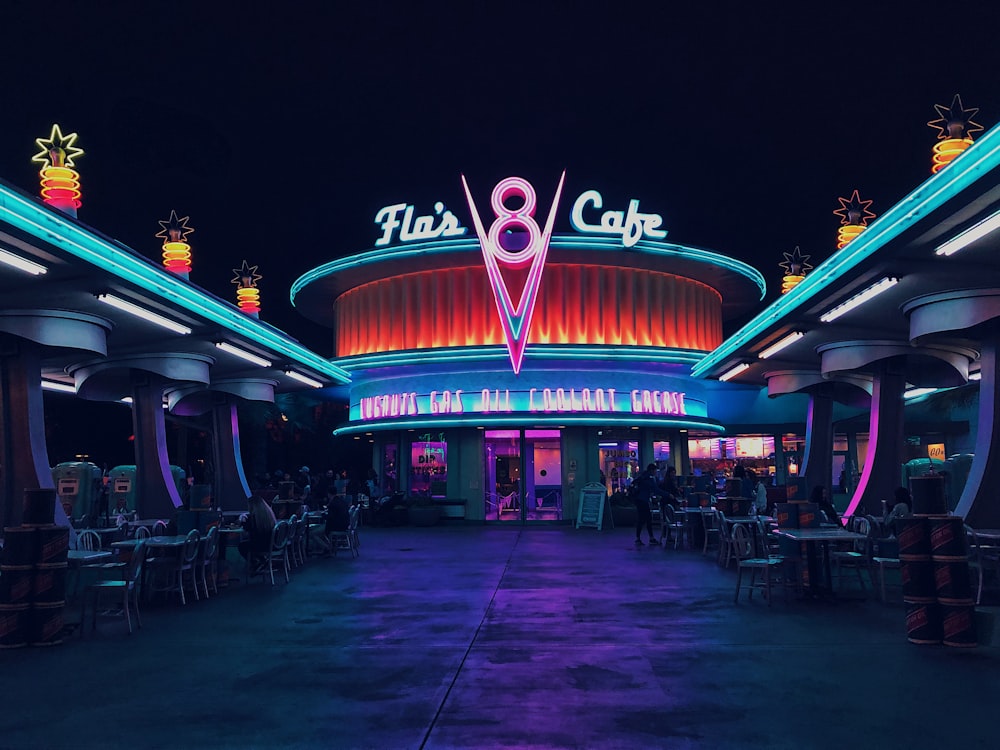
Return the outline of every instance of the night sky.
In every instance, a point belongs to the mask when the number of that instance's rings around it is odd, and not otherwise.
[[[833,251],[839,197],[858,189],[880,214],[929,176],[935,104],[948,104],[957,92],[987,128],[1000,122],[999,14],[994,4],[874,3],[804,3],[378,2],[8,2],[0,13],[3,107],[0,113],[0,178],[36,194],[35,137],[47,136],[53,121],[79,136],[84,201],[80,219],[153,259],[159,259],[158,223],[173,209],[191,217],[195,283],[229,300],[234,297],[231,271],[245,258],[260,267],[264,318],[328,356],[333,335],[297,314],[288,302],[288,288],[296,277],[325,261],[369,248],[380,234],[372,219],[380,206],[406,201],[425,214],[440,199],[467,221],[459,175],[464,172],[484,203],[497,179],[516,174],[532,180],[543,204],[565,168],[568,180],[557,231],[568,231],[568,201],[589,187],[603,192],[606,208],[622,208],[638,197],[643,211],[662,213],[670,241],[714,250],[749,262],[765,273],[771,300],[780,285],[779,260],[797,245],[817,262]]]

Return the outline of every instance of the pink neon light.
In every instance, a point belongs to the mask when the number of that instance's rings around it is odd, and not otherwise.
[[[536,195],[530,183],[520,177],[509,177],[498,183],[492,192],[491,203],[496,218],[487,232],[484,227],[465,177],[461,178],[482,250],[514,373],[519,374],[551,237],[558,204],[565,179],[565,170],[561,175],[543,232],[535,221]],[[531,263],[517,306],[512,303],[510,292],[500,270],[500,263],[517,269]],[[510,251],[503,247],[501,240],[502,233],[516,226],[527,231],[528,241],[523,250]],[[515,196],[523,199],[523,206],[512,211],[505,204],[508,199]]]

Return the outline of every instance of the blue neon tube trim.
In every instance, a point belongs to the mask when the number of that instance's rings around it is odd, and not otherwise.
[[[640,252],[647,255],[690,259],[727,269],[745,277],[756,285],[762,300],[766,291],[766,282],[759,271],[745,263],[714,252],[669,243],[641,240],[632,248],[623,249],[620,239],[561,234],[552,236],[550,247],[592,250],[619,254]],[[290,290],[290,300],[294,306],[297,294],[306,286],[326,276],[362,266],[382,263],[409,258],[453,252],[480,253],[479,240],[474,238],[411,243],[403,246],[394,246],[370,250],[326,263],[304,274],[293,283]]]
[[[607,414],[583,416],[574,416],[565,413],[546,415],[524,413],[511,416],[495,416],[476,413],[462,417],[406,419],[375,420],[353,423],[336,428],[333,432],[334,436],[394,429],[436,429],[448,427],[493,426],[568,425],[618,425],[692,429],[702,429],[720,433],[726,432],[724,426],[714,422],[636,415],[611,416]]]
[[[996,126],[960,155],[946,168],[931,177],[887,211],[853,241],[824,261],[789,292],[779,298],[695,366],[692,371],[693,377],[703,377],[776,322],[807,302],[832,282],[842,277],[885,245],[996,167],[1000,160],[1000,126]]]
[[[673,364],[692,365],[701,360],[704,354],[700,351],[619,345],[557,345],[529,345],[526,351],[536,359],[578,359],[651,362]],[[459,347],[427,350],[410,350],[374,353],[341,358],[337,360],[337,365],[348,372],[379,367],[421,365],[435,363],[456,363],[474,361],[507,360],[507,350],[502,344],[493,346]]]
[[[306,348],[280,335],[277,330],[256,322],[238,310],[187,285],[171,274],[128,253],[10,190],[7,186],[0,184],[0,214],[12,225],[40,239],[160,297],[174,301],[189,310],[294,360],[296,364],[343,383],[351,381],[348,373]]]

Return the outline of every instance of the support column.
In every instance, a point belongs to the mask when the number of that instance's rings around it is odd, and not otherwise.
[[[4,335],[0,341],[0,439],[0,453],[3,497],[0,506],[0,527],[21,525],[22,517],[23,489],[54,488],[45,438],[44,413],[40,365],[41,347],[30,342]]]
[[[859,507],[876,516],[881,513],[882,501],[891,497],[893,491],[899,484],[904,451],[903,395],[906,385],[903,361],[897,357],[878,362],[874,369],[872,404],[870,415],[869,440],[864,469],[857,487],[844,515],[854,515]]]
[[[806,440],[802,465],[800,475],[806,478],[808,491],[817,486],[830,487],[833,462],[833,398],[829,391],[820,386],[809,389],[809,401],[806,422]]]
[[[247,501],[251,493],[245,474],[241,454],[237,407],[235,402],[213,406],[212,415],[215,438],[213,448],[215,468],[215,504],[225,510],[244,510],[247,506]]]
[[[168,381],[158,376],[144,373],[134,373],[132,380],[132,402],[137,490],[137,510],[142,518],[171,517],[176,510],[182,506],[182,500],[173,481],[167,449],[163,402],[163,394]]]
[[[956,515],[964,517],[967,524],[975,528],[1000,528],[1000,497],[997,493],[997,480],[1000,476],[1000,384],[998,380],[998,347],[1000,336],[994,333],[983,341],[980,364],[981,379],[979,389],[979,415],[975,454],[966,485],[955,511]]]

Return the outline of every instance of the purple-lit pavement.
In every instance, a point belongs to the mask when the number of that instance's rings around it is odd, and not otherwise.
[[[0,747],[127,748],[693,748],[994,747],[996,723],[982,701],[996,690],[1000,649],[917,646],[907,643],[903,607],[846,597],[836,603],[777,599],[770,608],[757,598],[734,605],[735,574],[698,552],[633,545],[631,530],[441,527],[362,529],[361,558],[313,559],[286,584],[233,584],[208,602],[154,603],[143,610],[143,629],[129,637],[122,621],[101,618],[98,633],[50,647],[0,651],[0,667],[6,687],[0,723]]]

